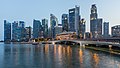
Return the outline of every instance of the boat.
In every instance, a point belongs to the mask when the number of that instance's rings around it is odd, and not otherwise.
[[[38,45],[40,43],[36,42],[33,42],[32,45]]]
[[[33,45],[38,45],[40,43],[38,42],[33,41],[32,44]]]

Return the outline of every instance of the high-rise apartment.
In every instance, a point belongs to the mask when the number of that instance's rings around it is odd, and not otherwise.
[[[4,41],[6,42],[10,42],[11,40],[11,23],[7,22],[9,21],[4,20]]]

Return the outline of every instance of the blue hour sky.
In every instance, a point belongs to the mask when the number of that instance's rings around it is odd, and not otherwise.
[[[68,9],[72,8],[76,5],[79,5],[80,7],[80,13],[81,17],[86,19],[87,23],[86,21],[87,28],[86,31],[87,31],[91,30],[89,29],[90,9],[92,4],[96,4],[98,10],[98,14],[99,18],[103,18],[103,22],[104,21],[110,22],[110,27],[115,25],[119,25],[120,23],[120,0],[0,0],[0,23],[1,27],[0,32],[1,30],[0,35],[0,40],[3,40],[4,36],[4,31],[3,27],[4,29],[3,21],[6,20],[12,23],[13,21],[17,21],[22,20],[26,22],[26,26],[32,26],[32,23],[33,19],[37,19],[40,20],[44,18],[45,18],[49,19],[50,15],[51,12],[53,14],[58,18],[59,22],[60,24],[61,22],[61,15],[64,13],[68,13]]]

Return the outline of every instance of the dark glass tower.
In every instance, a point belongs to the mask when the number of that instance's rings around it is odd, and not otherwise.
[[[100,18],[98,18],[97,9],[96,5],[94,3],[91,8],[90,21],[90,31],[92,35],[92,38],[101,38],[102,36],[102,19]]]
[[[17,40],[18,34],[17,36],[18,32],[17,29],[18,31],[18,21],[14,21],[12,24],[12,41],[17,41]]]
[[[79,12],[79,6],[75,6],[75,8],[71,9],[69,9],[69,25],[68,29],[69,27],[69,31],[74,32],[76,32],[77,36],[79,32],[79,23],[80,19],[79,15],[80,17]]]
[[[104,22],[104,32],[103,33],[104,37],[109,37],[109,22]]]
[[[62,31],[68,31],[68,14],[63,14],[62,17]]]
[[[43,33],[44,38],[47,38],[48,36],[48,20],[46,19],[42,19],[42,21]]]
[[[33,23],[33,38],[40,38],[40,36],[42,28],[41,22],[39,20],[35,20],[34,18]]]
[[[4,41],[6,42],[10,42],[11,40],[11,23],[10,23],[5,20],[4,21]]]
[[[57,17],[56,17],[52,14],[50,14],[50,22],[51,34],[51,38],[55,38],[55,26],[58,26],[58,21]]]

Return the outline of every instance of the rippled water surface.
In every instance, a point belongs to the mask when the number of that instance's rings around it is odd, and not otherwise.
[[[90,49],[81,48],[77,46],[58,45],[39,45],[23,44],[8,44],[0,43],[0,68],[120,68],[120,56],[116,55],[114,55],[107,53],[99,51],[90,50]]]

